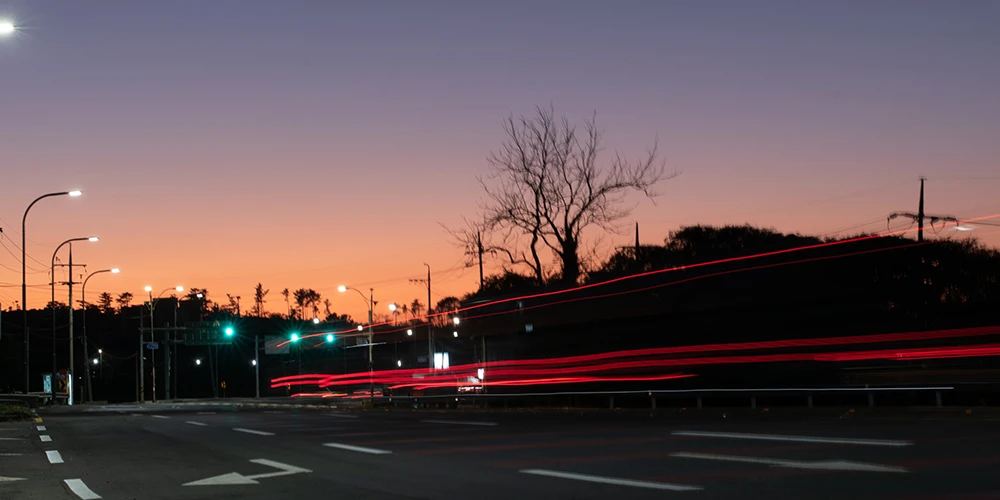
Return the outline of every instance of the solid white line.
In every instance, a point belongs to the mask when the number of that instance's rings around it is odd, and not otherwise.
[[[489,426],[495,426],[499,425],[495,422],[488,422],[466,421],[440,420],[429,419],[427,420],[423,420],[420,422],[429,423],[455,425]]]
[[[64,481],[71,491],[83,500],[92,500],[101,499],[102,497],[94,492],[80,479],[66,479]]]
[[[47,430],[46,426],[40,425],[38,427],[37,425],[37,430],[41,432],[43,432]]]
[[[24,439],[22,438],[0,438],[0,441],[21,441]]]
[[[216,412],[198,412],[199,415],[212,415],[216,414]]]
[[[909,446],[914,444],[910,441],[884,440],[870,439],[838,438],[787,435],[758,434],[738,433],[695,431],[675,431],[670,434],[681,436],[759,440],[790,442],[800,442],[834,444],[864,445],[877,446]]]
[[[16,456],[22,456],[22,454],[20,453],[0,453],[0,456],[5,456],[9,457]]]
[[[54,450],[50,450],[45,452],[48,460],[49,460],[50,464],[58,464],[65,463],[59,452]]]
[[[233,428],[234,431],[242,432],[252,434],[264,436],[273,436],[274,433],[249,429],[241,428]]]
[[[590,482],[652,489],[676,491],[688,491],[703,490],[700,486],[663,483],[623,479],[616,478],[564,472],[541,469],[523,469],[518,472],[529,474],[576,480]]]
[[[874,472],[909,472],[904,467],[838,460],[804,461],[777,459],[762,457],[735,456],[699,453],[678,452],[670,455],[675,457],[760,464],[780,467],[806,469],[855,471]]]
[[[39,435],[41,442],[51,442],[52,440],[50,436],[48,435]]]
[[[161,419],[168,419],[172,417],[161,415],[151,415],[151,417]]]
[[[187,424],[195,425],[196,426],[208,426],[208,424],[196,421],[186,421]]]
[[[393,451],[376,449],[337,443],[324,443],[323,446],[341,449],[351,451],[373,454],[389,454]]]

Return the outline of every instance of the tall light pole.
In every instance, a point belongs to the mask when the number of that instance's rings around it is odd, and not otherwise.
[[[28,309],[26,301],[26,218],[32,207],[39,201],[46,198],[58,196],[66,196],[75,197],[79,196],[83,193],[77,189],[72,191],[56,192],[50,193],[40,196],[32,201],[28,206],[23,214],[21,230],[22,242],[21,248],[22,252],[22,297],[21,304],[23,320],[22,325],[24,335],[25,353],[25,372],[26,376],[25,387],[25,395],[30,391],[30,338],[28,324]],[[12,23],[8,22],[9,28],[9,33],[13,33],[16,29]]]
[[[150,319],[150,328],[151,334],[150,343],[155,343],[154,313],[155,307],[155,302],[159,300],[166,292],[173,290],[177,292],[184,292],[184,286],[178,286],[171,288],[167,288],[158,294],[155,300],[152,295],[152,287],[147,285],[145,289],[149,297]],[[151,352],[151,363],[152,391],[151,399],[154,404],[156,401],[156,384],[155,361],[155,357]]]
[[[366,299],[363,293],[357,289],[340,285],[337,290],[341,293],[352,290],[359,294],[363,300],[367,302],[369,307],[368,312],[368,347],[369,355],[368,364],[370,375],[370,400],[373,401],[374,397],[373,359],[373,311],[375,303],[373,299],[373,288],[370,288],[369,296]]]
[[[84,358],[89,357],[87,329],[86,325],[87,311],[87,305],[85,293],[86,285],[90,278],[97,274],[108,273],[116,274],[121,271],[117,268],[112,268],[108,269],[104,269],[92,272],[85,278],[82,284],[81,298],[83,309],[83,338]],[[91,372],[88,368],[85,381],[86,385],[86,402],[93,402],[92,389]],[[99,351],[99,355],[103,353]]]
[[[60,249],[65,245],[70,244],[70,250],[73,242],[84,241],[97,242],[98,238],[95,235],[90,237],[82,237],[69,239],[60,244],[53,253],[51,260],[51,299],[50,304],[53,308],[52,321],[52,373],[51,378],[52,390],[52,402],[55,403],[55,388],[57,369],[57,345],[55,303],[55,276],[54,272],[55,264],[55,259]],[[70,364],[68,372],[68,384],[67,388],[70,392],[69,396],[71,401],[73,365],[73,343],[71,330],[73,309],[72,298],[72,286],[73,282],[72,271],[72,260],[70,256],[70,264],[68,286],[69,284],[69,302],[68,306],[70,315],[70,341],[69,346]]]

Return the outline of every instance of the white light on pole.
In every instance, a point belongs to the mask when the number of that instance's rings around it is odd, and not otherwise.
[[[397,367],[401,367],[402,366],[402,362],[401,360],[397,360]]]
[[[364,329],[363,325],[358,325],[357,329],[359,330],[357,331],[363,331]]]
[[[98,358],[94,358],[92,361],[92,362],[94,365],[98,365],[99,364],[99,360]]]
[[[407,335],[410,336],[414,335],[413,334],[413,330],[412,329],[408,329],[407,331]]]
[[[72,190],[67,193],[69,197],[77,197],[82,195],[82,191],[78,190]]]
[[[394,303],[390,303],[388,306],[388,307],[391,312],[395,312],[397,309],[397,305]]]
[[[196,366],[200,366],[201,364],[201,360],[199,359],[195,359],[195,362]]]
[[[343,293],[344,293],[347,291],[347,287],[343,285],[339,285],[341,286],[338,286],[338,292]]]
[[[453,323],[456,325],[458,325],[460,324],[460,320],[459,317],[454,317],[453,319]]]
[[[453,337],[457,338],[458,336],[458,332],[456,331],[453,332]]]
[[[117,274],[120,273],[120,269],[118,268],[113,268],[109,271],[113,274]]]
[[[254,359],[251,360],[251,365],[254,366],[258,365],[257,364],[257,361]]]
[[[2,19],[0,22],[0,36],[11,35],[17,31],[17,27],[11,20]]]

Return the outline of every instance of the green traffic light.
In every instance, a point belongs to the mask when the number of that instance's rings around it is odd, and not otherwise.
[[[326,337],[326,341],[329,343],[333,343],[335,339],[334,335],[332,334],[327,334]]]
[[[234,335],[234,329],[231,327],[226,327],[224,331],[225,335],[228,337],[230,337]]]
[[[296,333],[292,333],[290,337],[291,342],[297,342],[299,339],[299,335]]]

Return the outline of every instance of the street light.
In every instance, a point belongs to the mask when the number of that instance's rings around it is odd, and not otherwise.
[[[458,333],[457,331],[453,331],[453,337],[457,338],[458,337]]]
[[[201,360],[202,359],[198,358],[194,360],[196,361],[195,362],[196,366],[200,366],[201,364]]]
[[[21,286],[22,290],[21,304],[22,314],[22,326],[24,330],[25,359],[24,363],[26,376],[25,383],[25,394],[29,393],[30,387],[30,337],[28,325],[28,309],[26,299],[26,218],[32,207],[39,201],[48,197],[63,196],[77,197],[83,194],[78,190],[48,193],[38,197],[29,204],[23,215],[21,228],[22,242],[21,248],[22,252],[21,260],[22,266],[22,282]],[[10,33],[16,29],[12,22],[6,21]]]
[[[251,361],[251,365],[254,366],[258,365],[257,364],[257,360],[256,359],[252,359]]]
[[[456,316],[456,317],[453,318],[453,324],[455,325],[459,325],[460,323],[460,318]]]
[[[321,322],[319,318],[313,318],[312,322],[315,324],[319,324]]]
[[[374,400],[373,354],[373,311],[375,303],[373,299],[373,293],[374,289],[370,288],[367,300],[369,309],[368,312],[368,323],[369,327],[368,344],[369,357],[368,361],[370,376],[370,400]],[[354,291],[365,300],[364,294],[359,290],[342,285],[337,288],[340,293],[344,293],[349,290]],[[359,332],[364,330],[359,324]],[[391,311],[394,304],[390,304]]]
[[[99,363],[99,359],[97,358],[93,358],[92,362],[94,365],[98,365]]]
[[[407,329],[407,334],[408,336],[412,336],[413,334],[413,330],[411,329]]]
[[[390,303],[388,306],[390,312],[395,312],[397,309],[397,305],[394,303]]]
[[[55,378],[57,371],[57,355],[55,302],[55,276],[54,271],[55,263],[55,259],[60,249],[65,245],[69,244],[69,280],[67,283],[69,286],[68,307],[69,311],[69,361],[68,376],[69,384],[67,387],[69,391],[72,391],[72,386],[74,367],[73,311],[73,300],[72,296],[73,284],[72,265],[73,267],[72,252],[72,242],[85,241],[95,242],[99,240],[96,236],[72,238],[65,241],[60,244],[53,253],[51,260],[51,300],[50,304],[53,306],[52,329],[52,337],[53,341],[52,352],[52,382],[55,383]],[[68,403],[72,405],[72,394],[68,393]],[[53,384],[53,396],[52,401],[55,402],[55,390]]]
[[[85,356],[89,354],[87,328],[87,305],[85,292],[87,283],[92,276],[104,273],[118,274],[121,270],[117,268],[111,268],[109,269],[104,269],[92,272],[85,278],[82,285],[81,298],[84,312],[83,315],[83,345]],[[92,383],[90,371],[88,369],[86,381],[86,398],[87,402],[93,402],[92,391]],[[101,353],[99,348],[99,354]]]
[[[152,293],[153,288],[148,284],[144,289],[147,293],[149,298],[150,318],[150,344],[155,344],[154,314],[156,302],[167,292],[172,290],[178,292],[184,292],[184,287],[179,285],[175,287],[163,289],[154,300]],[[156,403],[156,383],[155,358],[152,363],[151,371],[152,383],[152,402]],[[169,362],[167,365],[168,370],[167,389],[169,400]],[[200,359],[195,363],[200,365]],[[150,357],[153,358],[153,353]],[[169,345],[166,347],[169,349]]]

